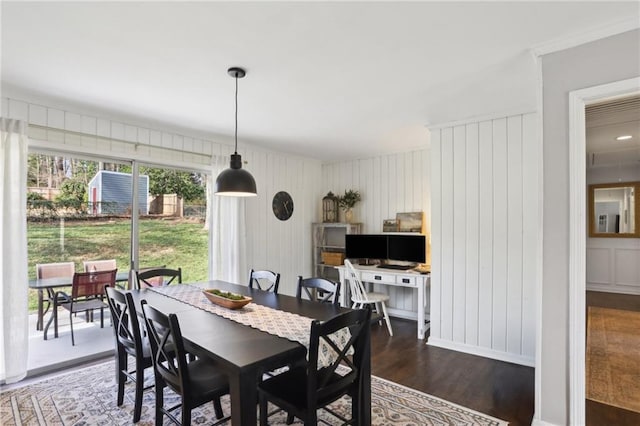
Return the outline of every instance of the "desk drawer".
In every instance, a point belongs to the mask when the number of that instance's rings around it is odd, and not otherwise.
[[[361,272],[361,280],[364,282],[378,283],[396,284],[396,275],[374,272]]]
[[[416,287],[417,285],[416,277],[408,276],[402,276],[398,275],[397,277],[396,275],[396,283],[399,285],[410,287]]]

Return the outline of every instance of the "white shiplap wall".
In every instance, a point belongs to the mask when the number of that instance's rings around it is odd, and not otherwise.
[[[256,269],[268,268],[281,273],[281,292],[294,295],[297,275],[311,275],[311,224],[319,219],[318,201],[324,196],[321,190],[321,164],[318,160],[263,150],[241,143],[238,150],[246,162],[244,166],[253,174],[258,186],[258,196],[246,201],[247,265]],[[30,136],[39,138],[32,143],[40,148],[47,148],[81,154],[128,160],[134,159],[166,166],[207,170],[211,161],[210,156],[223,156],[227,158],[233,149],[232,145],[165,129],[151,128],[75,111],[65,110],[23,100],[2,98],[2,116],[24,120],[31,123]],[[292,219],[282,223],[273,215],[271,205],[273,195],[282,189],[291,193],[296,207]]]
[[[539,183],[537,168],[539,153],[535,114],[525,114],[431,129],[432,242],[431,317],[431,332],[429,344],[533,366],[535,337],[535,293],[537,250],[536,230],[538,225]]]
[[[382,233],[382,224],[384,219],[396,218],[396,213],[407,212],[424,212],[427,233],[429,237],[431,195],[429,181],[429,150],[425,148],[416,150],[322,165],[322,195],[331,191],[340,196],[346,190],[351,189],[360,191],[363,200],[354,207],[354,222],[362,222],[363,233]],[[415,290],[385,286],[377,286],[375,290],[390,293],[389,307],[392,315],[410,318],[414,317],[417,310],[417,296]]]

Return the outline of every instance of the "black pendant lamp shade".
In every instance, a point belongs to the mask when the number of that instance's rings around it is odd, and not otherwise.
[[[236,87],[235,92],[235,153],[231,155],[230,168],[223,170],[217,177],[215,184],[214,191],[216,195],[241,197],[256,196],[257,192],[255,180],[251,174],[242,168],[242,161],[241,156],[237,152],[237,135],[238,87],[238,79],[244,77],[246,73],[242,68],[233,67],[228,69],[228,74],[235,78]]]

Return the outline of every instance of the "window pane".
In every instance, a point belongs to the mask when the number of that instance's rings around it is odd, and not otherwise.
[[[147,209],[140,207],[139,238],[139,261],[140,269],[162,266],[173,269],[182,268],[183,282],[201,281],[208,279],[208,231],[205,227],[206,205],[206,188],[207,176],[201,173],[164,168],[140,166],[140,176],[148,176],[149,194]]]
[[[27,217],[29,272],[30,278],[36,278],[36,264],[66,262],[74,262],[76,272],[83,271],[84,261],[115,259],[118,271],[128,271],[130,262],[131,207],[131,167],[127,164],[72,157],[66,155],[34,154],[29,155],[27,207]],[[29,309],[34,312],[37,302],[37,291],[29,290]]]

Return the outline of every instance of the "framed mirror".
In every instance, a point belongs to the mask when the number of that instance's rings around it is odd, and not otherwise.
[[[640,182],[617,182],[619,183],[596,184],[589,185],[589,237],[617,238],[640,238],[640,200],[636,200],[635,196],[640,188]]]

